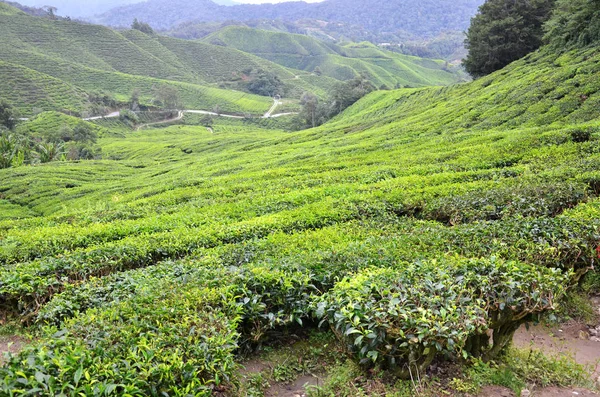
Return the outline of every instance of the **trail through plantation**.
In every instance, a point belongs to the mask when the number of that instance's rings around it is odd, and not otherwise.
[[[258,118],[263,118],[263,119],[284,117],[299,114],[296,112],[289,112],[274,114],[275,110],[282,104],[282,101],[275,99],[273,104],[269,110],[262,116],[256,115],[244,115],[234,114],[204,110],[198,110],[190,109],[178,110],[179,113],[177,117],[157,122],[143,124],[137,127],[137,130],[147,127],[147,126],[164,124],[178,121],[182,119],[185,113],[195,114],[199,114],[235,119]],[[113,111],[105,115],[82,118],[83,121],[95,121],[105,119],[121,117],[120,111]],[[20,121],[26,121],[31,120],[28,118],[19,118]]]
[[[184,112],[179,110],[177,116],[172,118],[160,121],[149,123],[143,124],[137,127],[136,130],[138,131],[144,128],[149,126],[156,125],[166,124],[174,122],[181,120],[184,116]]]

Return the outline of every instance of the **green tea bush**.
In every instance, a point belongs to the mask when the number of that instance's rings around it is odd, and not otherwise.
[[[5,395],[14,396],[33,392],[40,396],[96,396],[111,395],[156,396],[167,394],[175,396],[210,396],[213,390],[229,379],[235,369],[232,352],[236,349],[237,325],[239,309],[227,288],[214,289],[161,284],[132,299],[117,303],[104,310],[92,310],[67,324],[62,331],[47,330],[47,338],[11,358],[0,370],[0,389]]]
[[[448,355],[463,356],[473,355],[493,358],[508,344],[517,328],[523,323],[542,313],[554,309],[556,303],[564,294],[568,276],[556,270],[537,268],[523,263],[481,259],[469,260],[455,258],[442,261],[432,261],[401,265],[391,268],[373,268],[364,270],[341,281],[330,291],[315,300],[316,316],[329,323],[334,332],[362,364],[380,364],[403,378],[409,378],[411,373],[423,373],[435,358]]]
[[[593,129],[591,128],[578,128],[570,131],[570,135],[573,142],[578,143],[582,143],[590,141],[592,139]]]
[[[435,200],[427,204],[422,213],[423,218],[431,219],[453,225],[472,222],[478,220],[497,220],[507,217],[523,216],[521,217],[554,216],[559,214],[564,210],[575,206],[586,199],[587,195],[585,186],[572,183],[553,183],[519,182],[519,184],[510,184],[494,189],[478,190],[462,195],[451,196]]]

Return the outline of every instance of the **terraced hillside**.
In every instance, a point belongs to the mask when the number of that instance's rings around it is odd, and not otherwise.
[[[594,47],[557,55],[545,49],[477,82],[450,87],[409,89],[373,93],[321,128],[291,133],[236,121],[220,121],[211,128],[178,125],[162,129],[106,135],[100,140],[105,161],[58,162],[0,171],[0,205],[12,214],[0,222],[0,296],[2,315],[29,324],[49,324],[35,342],[0,368],[1,392],[78,395],[245,395],[235,387],[240,353],[265,342],[276,342],[288,330],[316,328],[315,319],[328,325],[351,357],[368,369],[377,366],[405,379],[414,371],[424,375],[431,362],[472,356],[488,359],[500,353],[520,325],[558,307],[566,290],[596,262],[600,230],[600,117],[599,54]]]
[[[240,92],[218,89],[217,84],[221,77],[229,75],[229,79],[239,78],[242,70],[249,67],[270,69],[288,81],[289,91],[296,95],[304,89],[321,93],[323,88],[317,88],[309,83],[295,85],[294,74],[279,66],[237,51],[230,51],[207,45],[196,46],[187,52],[202,50],[196,53],[196,58],[184,57],[180,59],[160,42],[158,37],[149,37],[137,31],[119,33],[103,27],[63,21],[56,21],[29,16],[3,3],[0,6],[0,28],[4,40],[0,44],[0,60],[9,67],[35,75],[38,80],[43,76],[49,91],[42,99],[34,99],[18,94],[26,91],[11,91],[12,86],[5,85],[6,91],[1,91],[0,96],[10,98],[24,115],[31,114],[33,109],[82,111],[91,108],[91,104],[81,103],[62,95],[67,90],[89,93],[102,91],[119,101],[127,101],[133,90],[139,90],[144,103],[149,104],[156,87],[163,85],[174,87],[178,91],[185,106],[191,109],[210,109],[218,104],[224,111],[263,114],[270,106],[272,100]],[[14,74],[15,83],[31,84]],[[167,39],[169,45],[179,45],[176,40]],[[54,88],[59,79],[63,88]],[[212,60],[208,62],[198,62],[205,59]],[[220,74],[213,75],[217,69]],[[77,102],[68,104],[64,101]]]
[[[343,46],[322,42],[308,36],[268,31],[237,26],[229,26],[204,38],[203,42],[225,45],[258,56],[287,67],[311,72],[318,70],[325,76],[340,80],[348,80],[364,73],[377,87],[384,86],[390,87],[403,86],[418,87],[436,85],[447,85],[457,81],[458,69],[453,69],[443,61],[427,60],[385,51],[370,43],[351,44]]]
[[[282,82],[285,96],[299,99],[305,91],[322,97],[340,79],[351,77],[352,73],[331,74],[334,78],[312,75],[312,70],[304,71],[289,68],[237,49],[146,34],[136,31],[114,31],[104,27],[30,16],[4,3],[0,3],[0,33],[3,39],[0,45],[0,60],[14,68],[18,66],[37,72],[36,79],[45,74],[49,87],[55,86],[58,78],[64,87],[51,89],[47,96],[39,98],[17,97],[16,93],[10,91],[11,86],[4,84],[5,91],[0,91],[0,96],[9,97],[24,115],[32,114],[34,108],[49,110],[89,111],[94,106],[67,99],[61,92],[77,90],[87,93],[102,91],[118,101],[126,101],[134,90],[139,90],[143,104],[150,104],[157,86],[165,85],[177,89],[186,108],[193,109],[211,109],[217,105],[224,111],[261,114],[269,108],[270,100],[236,91],[244,91],[247,81],[253,78],[248,71],[265,71],[274,75]],[[414,65],[407,65],[404,80],[412,84],[448,84],[458,80],[456,73],[443,71],[440,65],[430,61],[431,69],[423,69],[421,75],[411,75]],[[432,74],[427,82],[423,74]]]

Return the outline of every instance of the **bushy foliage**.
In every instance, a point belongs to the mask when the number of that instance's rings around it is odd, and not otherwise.
[[[479,77],[487,75],[502,68],[512,62],[539,48],[543,43],[543,25],[550,17],[555,0],[487,0],[480,8],[478,14],[473,18],[467,34],[465,44],[469,52],[463,63],[466,70],[474,77]]]
[[[17,117],[16,113],[11,105],[5,100],[0,98],[0,132],[2,128],[11,130],[15,126],[17,121]]]
[[[336,84],[327,100],[321,100],[317,97],[306,92],[301,99],[302,110],[299,116],[302,122],[302,127],[315,127],[323,124],[340,113],[363,97],[376,89],[366,76],[360,76],[346,82]]]
[[[140,22],[135,18],[131,26],[132,29],[137,30],[145,34],[151,35],[154,34],[154,30],[152,28],[149,24],[144,22]]]
[[[250,81],[247,85],[248,91],[257,95],[273,97],[278,96],[282,96],[284,93],[284,85],[277,75],[263,70],[256,71],[251,71],[248,75]]]
[[[559,49],[573,45],[584,46],[594,43],[600,40],[600,2],[597,0],[557,0],[557,4],[551,19],[545,25],[546,34],[545,38],[554,48]]]
[[[556,270],[540,270],[524,264],[481,260],[465,261],[447,259],[441,262],[424,262],[413,264],[400,264],[393,268],[368,269],[344,279],[317,301],[317,316],[330,323],[335,334],[341,339],[363,364],[378,363],[390,368],[401,378],[421,375],[434,359],[448,354],[460,357],[469,355],[494,357],[511,341],[514,333],[523,322],[531,320],[532,316],[552,308],[565,292],[564,284],[569,279]]]
[[[107,160],[56,163],[0,171],[0,307],[3,316],[29,324],[48,324],[31,346],[0,369],[0,394],[77,394],[188,395],[220,394],[235,375],[235,352],[278,340],[296,327],[310,328],[316,315],[326,316],[353,358],[403,376],[408,365],[421,371],[431,358],[456,360],[465,355],[496,357],[518,324],[553,310],[564,290],[576,284],[597,263],[600,238],[600,160],[598,154],[598,52],[590,48],[570,50],[558,57],[548,49],[526,57],[492,76],[463,85],[372,92],[325,125],[292,133],[274,128],[278,120],[255,121],[215,118],[209,133],[204,126],[186,125],[115,134],[98,127],[98,142]],[[34,133],[83,122],[67,115],[42,113],[22,126]],[[573,138],[572,130],[591,129],[585,141]]]

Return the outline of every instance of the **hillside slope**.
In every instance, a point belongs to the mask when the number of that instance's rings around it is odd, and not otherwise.
[[[323,97],[336,82],[353,77],[359,71],[367,71],[375,83],[392,82],[391,74],[397,73],[407,85],[438,84],[449,84],[460,79],[456,73],[442,70],[442,65],[427,60],[427,67],[416,66],[417,61],[405,65],[395,64],[393,70],[384,70],[377,64],[379,60],[348,59],[343,61],[352,66],[343,66],[341,73],[335,66],[329,75],[319,76],[312,74],[311,65],[306,65],[305,71],[294,69],[292,63],[281,65],[238,49],[153,35],[147,35],[135,30],[117,32],[104,27],[30,16],[0,2],[0,33],[4,39],[0,43],[0,61],[27,68],[62,81],[66,85],[80,89],[91,95],[100,91],[118,101],[127,101],[134,89],[140,91],[144,104],[150,104],[157,86],[167,85],[179,91],[184,105],[189,109],[211,109],[217,105],[225,111],[261,114],[269,108],[270,99],[257,97],[239,91],[248,91],[247,85],[262,70],[277,77],[282,83],[285,96],[299,99],[305,91]],[[46,106],[54,101],[50,98],[44,106],[23,98],[13,103],[25,114],[31,114],[33,107],[45,110],[61,110],[65,105]],[[71,111],[98,112],[91,100],[87,105],[81,104],[66,107]],[[17,98],[16,92],[0,92],[0,97]],[[326,46],[314,40],[309,43],[315,47]],[[342,59],[329,59],[329,63],[340,61]],[[298,40],[297,36],[290,36],[289,40]],[[61,93],[54,93],[53,97],[59,97]],[[251,33],[257,36],[262,33]]]
[[[158,86],[169,86],[177,90],[185,107],[192,109],[209,109],[216,105],[225,111],[262,114],[270,107],[271,99],[242,92],[218,89],[215,84],[202,78],[197,65],[180,60],[154,38],[150,39],[138,32],[126,32],[122,34],[100,26],[88,25],[65,21],[56,21],[31,16],[0,2],[0,29],[3,39],[0,43],[0,61],[32,70],[52,78],[48,80],[46,98],[32,100],[18,91],[12,91],[12,85],[3,84],[4,91],[0,91],[0,97],[7,97],[25,115],[30,115],[35,107],[45,110],[62,110],[66,107],[56,98],[65,97],[59,92],[52,92],[58,79],[63,85],[87,94],[87,101],[74,103],[65,108],[78,113],[93,112],[100,104],[94,103],[94,98],[106,95],[117,101],[127,101],[134,90],[140,90],[142,102],[150,105]],[[23,81],[14,76],[14,81]],[[240,64],[236,70],[243,69]],[[263,64],[267,62],[257,58]],[[282,70],[277,64],[273,66]]]
[[[385,51],[369,43],[359,43],[342,46],[322,42],[310,37],[302,35],[272,32],[244,27],[230,26],[212,34],[203,39],[204,42],[232,47],[245,52],[253,54],[286,67],[312,72],[318,69],[323,75],[340,80],[347,80],[362,74],[366,76],[378,87],[415,86],[447,85],[458,80],[459,70],[453,70],[442,61],[427,60]]]
[[[424,374],[432,361],[471,355],[484,358],[503,349],[521,324],[556,308],[572,280],[570,271],[582,276],[597,259],[600,224],[600,86],[598,82],[600,55],[594,47],[557,54],[545,49],[483,79],[462,85],[372,93],[325,126],[295,133],[264,129],[253,123],[218,121],[212,128],[181,126],[104,137],[100,140],[104,161],[62,162],[0,171],[1,206],[14,212],[10,220],[0,221],[0,292],[3,316],[55,325],[28,348],[0,369],[1,388],[19,393],[68,388],[87,395],[108,390],[117,394],[148,395],[155,393],[211,395],[215,389],[236,397],[236,354],[264,342],[274,342],[298,326],[310,328],[315,317],[327,322],[353,359],[368,367],[379,365],[407,378],[400,368],[416,363]]]

